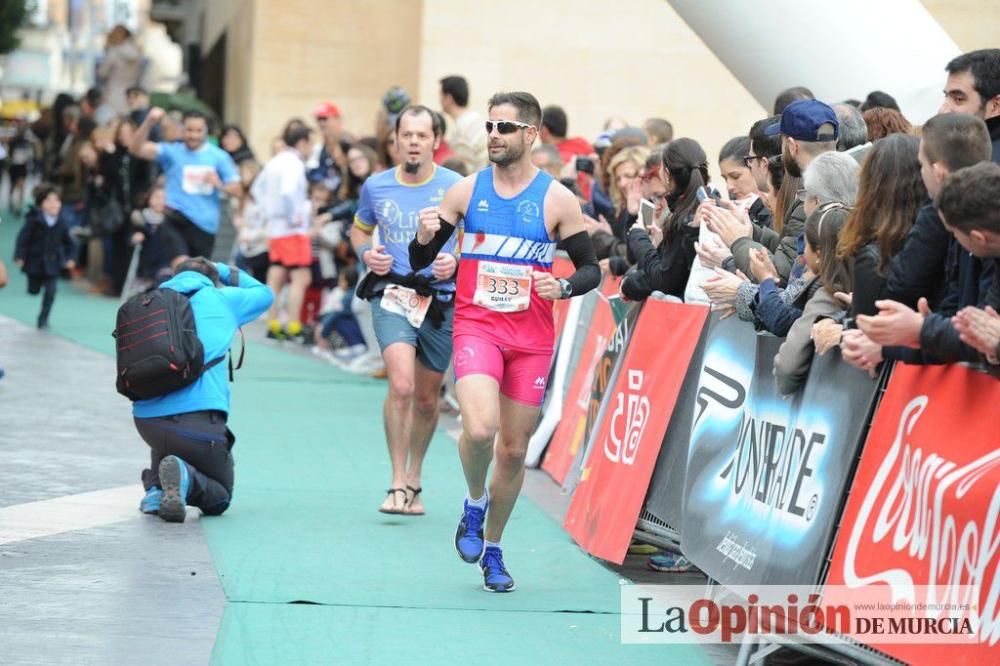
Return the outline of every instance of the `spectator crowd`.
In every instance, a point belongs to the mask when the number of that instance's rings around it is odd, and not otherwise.
[[[916,126],[904,116],[891,95],[876,90],[861,100],[818,100],[802,86],[778,94],[772,115],[734,133],[717,157],[720,180],[710,178],[709,157],[695,137],[677,137],[669,120],[649,117],[636,125],[612,116],[597,137],[574,136],[566,109],[546,105],[531,161],[576,194],[603,271],[623,276],[621,296],[637,302],[654,294],[712,306],[785,340],[775,361],[776,382],[786,395],[801,387],[813,356],[839,347],[844,361],[874,374],[884,361],[996,365],[1000,338],[1000,275],[996,270],[1000,237],[1000,49],[984,49],[942,63],[943,102],[937,115]],[[72,279],[96,293],[118,297],[154,287],[170,277],[175,263],[199,255],[236,264],[280,295],[268,316],[268,337],[311,345],[318,356],[359,373],[379,373],[383,368],[365,303],[352,295],[364,270],[348,241],[365,179],[399,163],[394,130],[396,118],[414,100],[398,85],[385,93],[373,128],[347,128],[335,102],[318,102],[310,119],[291,118],[270,146],[252,148],[239,125],[220,125],[200,110],[153,107],[132,63],[131,35],[117,30],[109,36],[102,84],[78,98],[63,93],[33,122],[19,118],[2,143],[10,211],[24,220],[14,263],[28,274],[31,293],[45,292],[38,326],[47,326],[58,279]],[[469,106],[469,83],[459,75],[440,79],[438,119],[447,127],[433,160],[464,176],[488,165],[484,115]]]

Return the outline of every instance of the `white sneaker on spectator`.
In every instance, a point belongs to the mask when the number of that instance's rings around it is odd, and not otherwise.
[[[384,364],[380,352],[368,352],[340,366],[347,371],[355,374],[364,375],[370,375],[384,368]]]
[[[313,354],[326,361],[334,364],[334,351],[316,346],[312,346],[312,354]]]
[[[367,346],[363,343],[359,343],[354,345],[349,346],[336,350],[332,352],[334,358],[339,361],[349,362],[364,354],[367,350]]]

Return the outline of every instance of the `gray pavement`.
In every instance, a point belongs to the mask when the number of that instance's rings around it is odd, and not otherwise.
[[[189,521],[180,525],[164,523],[154,516],[144,516],[136,509],[142,492],[138,473],[149,463],[148,450],[133,429],[128,401],[113,391],[114,359],[0,315],[0,358],[6,373],[0,384],[0,664],[207,664],[226,602],[194,511],[189,513]]]

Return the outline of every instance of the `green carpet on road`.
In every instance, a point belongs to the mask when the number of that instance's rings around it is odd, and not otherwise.
[[[235,434],[236,481],[232,508],[222,517],[201,520],[228,602],[212,658],[216,663],[436,663],[466,655],[476,663],[611,663],[632,662],[709,663],[698,647],[622,646],[619,637],[619,582],[616,575],[583,553],[556,522],[523,497],[517,505],[504,539],[506,561],[519,589],[510,595],[484,593],[478,567],[460,562],[451,544],[465,490],[455,442],[442,434],[435,436],[426,462],[423,482],[426,517],[388,516],[377,512],[390,478],[381,419],[385,382],[351,376],[325,363],[264,344],[248,343],[245,368],[236,374],[230,425]],[[115,351],[111,332],[118,302],[80,292],[62,282],[51,316],[51,332],[110,355]],[[6,214],[0,228],[0,252],[11,273],[11,284],[0,292],[0,313],[33,325],[41,301],[25,293],[25,279],[10,262],[20,221]]]

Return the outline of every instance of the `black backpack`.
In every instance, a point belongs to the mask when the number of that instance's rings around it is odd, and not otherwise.
[[[116,390],[132,401],[159,397],[191,385],[206,371],[224,360],[226,355],[205,362],[203,344],[197,336],[195,318],[187,295],[170,289],[156,289],[130,298],[118,309],[116,329],[111,335],[116,339],[117,367]],[[231,382],[233,377],[233,366],[230,358],[229,373]],[[242,350],[237,368],[242,366],[243,354]]]

